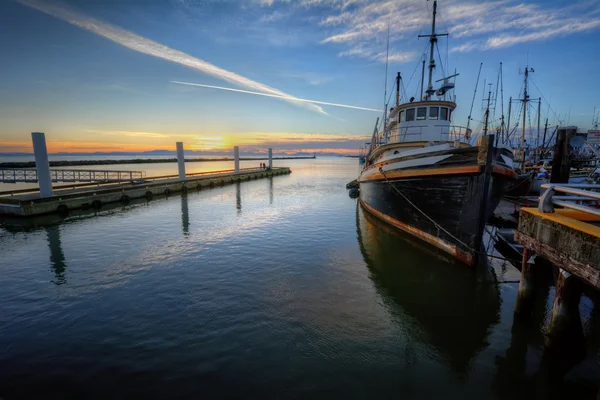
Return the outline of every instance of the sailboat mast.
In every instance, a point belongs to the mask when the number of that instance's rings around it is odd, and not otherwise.
[[[502,143],[504,143],[504,135],[505,125],[504,114],[503,93],[503,84],[502,65],[502,61],[500,64],[500,77],[501,97],[501,115],[502,113],[501,120],[501,129]]]
[[[538,100],[538,106],[537,131],[536,148],[536,152],[537,158],[536,156],[536,161],[539,161],[540,149],[539,142],[540,136],[541,108],[541,96]]]
[[[529,69],[527,65],[525,71],[524,86],[523,109],[523,119],[521,144],[522,158],[521,162],[522,164],[521,168],[524,170],[525,168],[525,138],[526,120],[527,106],[528,94],[527,90],[528,78]]]
[[[491,94],[491,90],[490,90],[488,95],[486,112],[485,113],[484,135],[484,136],[487,135],[488,129],[489,113],[489,109]]]

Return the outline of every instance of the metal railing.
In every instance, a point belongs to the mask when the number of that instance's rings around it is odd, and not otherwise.
[[[79,183],[65,185],[53,186],[53,190],[57,192],[78,189],[111,187],[115,185],[121,186],[122,185],[130,184],[133,182],[126,180],[128,181],[114,182],[101,182]],[[235,172],[234,168],[229,170],[222,170],[190,173],[186,174],[186,177],[206,176],[208,178],[217,177],[223,174],[231,173]],[[157,180],[176,179],[180,179],[178,173],[173,175],[168,175],[145,177],[132,183],[139,184],[153,182]],[[12,196],[39,192],[39,188],[29,188],[27,189],[20,189],[0,192],[0,197]],[[258,171],[266,171],[266,169],[264,168],[255,167],[257,168],[240,168],[240,173]],[[280,167],[274,167],[271,169],[276,170],[282,168]]]
[[[51,180],[54,182],[120,182],[140,180],[144,178],[144,172],[138,171],[124,171],[102,170],[84,170],[76,169],[72,170],[66,169],[50,169]],[[14,169],[0,169],[0,182],[5,183],[15,183],[19,182],[34,183],[38,182],[37,169],[22,169],[16,168]]]
[[[582,203],[586,202],[589,203],[594,201],[597,205],[600,200],[600,185],[584,184],[543,184],[541,189],[546,189],[544,193],[540,196],[538,210],[545,213],[550,213],[554,212],[554,206],[557,206],[591,214],[596,216],[600,216],[600,209],[591,207]],[[555,195],[558,193],[563,193],[570,196],[560,195]]]

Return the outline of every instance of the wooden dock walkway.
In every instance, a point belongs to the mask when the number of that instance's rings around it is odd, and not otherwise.
[[[146,177],[135,182],[117,183],[84,183],[54,186],[52,197],[42,197],[38,189],[30,189],[0,192],[0,215],[27,217],[53,213],[67,214],[70,210],[92,208],[100,209],[104,204],[121,202],[126,203],[133,199],[144,198],[150,199],[156,196],[167,195],[176,192],[192,190],[201,190],[205,188],[219,186],[231,183],[263,178],[292,173],[288,167],[277,167],[272,169],[256,168],[240,169],[237,173],[233,170],[217,171],[187,174],[183,180],[177,175],[172,175],[153,177]]]

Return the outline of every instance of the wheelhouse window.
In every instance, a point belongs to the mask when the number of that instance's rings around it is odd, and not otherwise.
[[[429,110],[429,119],[432,120],[438,120],[439,114],[439,107],[430,107]]]
[[[448,120],[448,108],[442,107],[441,109],[440,120]]]
[[[415,109],[407,109],[406,112],[406,121],[414,121],[415,119]]]
[[[425,120],[427,115],[427,107],[419,107],[421,108],[417,108],[417,120]]]
[[[399,114],[399,122],[405,122],[405,117],[406,119],[405,113],[404,109],[403,111],[402,109]]]

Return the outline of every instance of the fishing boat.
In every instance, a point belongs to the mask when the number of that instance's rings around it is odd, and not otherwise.
[[[438,89],[434,89],[433,75],[436,65],[434,50],[439,37],[447,34],[436,34],[437,1],[433,1],[432,34],[420,36],[430,37],[428,85],[420,100],[411,99],[400,104],[401,73],[396,78],[396,105],[384,119],[384,127],[381,132],[374,132],[363,169],[358,179],[360,192],[360,203],[365,210],[382,220],[417,237],[469,265],[475,265],[480,258],[483,232],[487,221],[503,196],[508,184],[517,177],[513,167],[513,153],[508,149],[494,147],[494,135],[483,135],[476,146],[469,143],[471,132],[453,127],[451,123],[453,112],[456,108],[455,96],[449,96],[456,83],[451,81],[458,73],[435,81],[442,83]],[[423,73],[421,87],[424,81]]]

